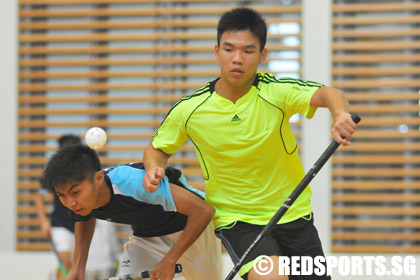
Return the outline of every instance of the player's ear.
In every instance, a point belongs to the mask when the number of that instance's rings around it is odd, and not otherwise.
[[[104,174],[102,170],[98,171],[97,171],[94,176],[94,180],[97,185],[101,185],[104,179]]]
[[[266,48],[265,48],[261,51],[260,64],[261,64],[265,62],[267,57],[267,54],[268,52]]]
[[[215,50],[214,51],[216,60],[218,60],[218,56],[219,48],[217,42],[215,45]]]

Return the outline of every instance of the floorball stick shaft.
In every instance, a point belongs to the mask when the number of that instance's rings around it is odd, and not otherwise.
[[[54,243],[50,238],[50,243],[52,251],[53,251],[57,258],[59,262],[59,267],[61,272],[64,277],[67,276],[68,273],[60,256],[59,253],[56,248]]]
[[[261,243],[287,211],[299,196],[328,160],[337,149],[341,145],[335,141],[333,141],[322,154],[312,167],[307,173],[292,193],[286,200],[283,204],[256,238],[251,244],[231,271],[225,280],[232,280],[239,270],[245,263],[249,257]],[[352,119],[355,124],[359,123],[361,119],[358,115],[352,113]]]

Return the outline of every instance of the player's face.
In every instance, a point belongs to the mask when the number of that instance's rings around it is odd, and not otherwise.
[[[85,179],[84,181],[77,183],[69,183],[62,186],[56,188],[56,192],[59,198],[63,205],[79,215],[85,216],[89,214],[93,209],[98,208],[98,204],[100,195],[98,188],[95,184],[95,182],[90,179]]]
[[[221,78],[231,86],[235,88],[239,88],[248,86],[250,87],[255,78],[255,77],[259,64],[265,61],[267,54],[267,50],[260,51],[260,43],[257,37],[252,34],[249,30],[242,30],[238,31],[229,31],[222,34],[219,47],[216,43],[215,50],[215,54],[216,58],[219,62],[221,71]]]

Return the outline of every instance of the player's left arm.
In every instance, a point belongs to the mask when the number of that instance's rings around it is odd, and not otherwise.
[[[179,239],[178,240],[161,261],[154,269],[151,275],[151,279],[157,279],[166,280],[173,279],[176,262],[181,256],[198,238],[205,229],[211,220],[215,212],[214,208],[209,203],[193,194],[184,188],[171,184],[169,184],[174,202],[178,212],[187,216],[188,218],[186,225]]]
[[[328,87],[322,86],[314,93],[309,104],[313,107],[327,107],[330,111],[332,115],[334,123],[331,132],[332,135],[337,142],[345,146],[350,145],[350,142],[346,139],[350,139],[357,128],[357,126],[352,120],[350,113],[350,107],[347,99],[345,95],[342,91],[335,88]],[[344,137],[345,139],[341,138]]]

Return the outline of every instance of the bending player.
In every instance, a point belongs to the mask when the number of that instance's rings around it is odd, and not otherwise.
[[[75,223],[70,210],[63,205],[55,192],[53,192],[54,196],[50,221],[44,209],[44,203],[43,194],[48,193],[46,189],[41,189],[37,193],[34,200],[38,214],[40,218],[42,231],[46,237],[50,237],[59,254],[67,273],[71,268],[75,240],[74,233]],[[107,223],[106,226],[98,222],[95,229],[97,234],[93,235],[92,244],[89,251],[89,259],[86,265],[87,275],[86,280],[100,279],[113,276],[115,275],[115,263],[118,258],[119,251],[115,232],[113,224]],[[80,145],[83,143],[77,135],[67,134],[61,136],[57,141],[60,149],[72,145]],[[56,274],[57,280],[65,279],[62,272],[58,267]],[[108,236],[99,236],[105,232]],[[99,244],[105,240],[108,242]],[[101,254],[100,258],[97,257]]]
[[[168,158],[173,154],[190,138],[194,144],[206,182],[206,198],[217,210],[212,222],[235,263],[239,259],[304,176],[304,170],[298,155],[297,146],[289,122],[290,116],[299,113],[311,119],[318,107],[328,107],[334,120],[332,135],[337,142],[345,146],[351,144],[340,136],[350,139],[356,128],[349,113],[349,105],[344,95],[340,90],[324,86],[318,83],[286,78],[279,79],[268,73],[257,73],[258,65],[264,62],[267,56],[266,42],[267,28],[265,21],[257,12],[248,8],[236,8],[224,14],[218,23],[215,55],[220,67],[220,77],[208,83],[191,95],[183,98],[172,107],[145,151],[144,160],[147,172],[142,185],[152,193],[160,189],[159,182],[163,176]],[[238,273],[245,279],[302,279],[297,276],[280,276],[276,267],[266,276],[259,275],[253,268],[254,260],[263,255],[271,257],[274,264],[278,264],[278,256],[320,256],[324,255],[317,231],[314,226],[310,199],[312,191],[308,186],[283,217],[258,249],[250,256],[250,260]],[[316,279],[329,279],[327,275]]]
[[[171,168],[166,169],[166,176],[160,181],[160,189],[153,194],[147,193],[141,185],[145,172],[141,163],[133,163],[102,170],[99,159],[95,151],[83,144],[62,149],[52,156],[43,172],[43,183],[45,187],[57,193],[62,203],[74,212],[76,221],[75,232],[75,248],[72,268],[67,279],[84,280],[88,252],[95,225],[95,218],[132,225],[133,233],[126,244],[119,270],[120,276],[154,268],[150,279],[170,280],[174,277],[175,264],[180,263],[183,267],[184,278],[191,280],[200,279],[216,280],[221,278],[221,260],[220,244],[214,236],[213,226],[209,223],[214,213],[214,208],[203,200],[203,194],[187,184],[185,178],[179,170]]]

